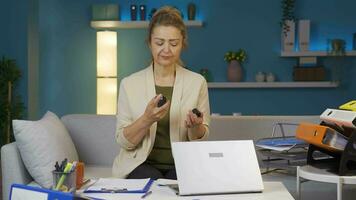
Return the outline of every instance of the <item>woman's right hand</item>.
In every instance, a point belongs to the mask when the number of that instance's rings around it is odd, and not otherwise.
[[[167,113],[169,109],[170,105],[170,101],[168,100],[163,106],[159,107],[157,106],[162,94],[158,94],[160,95],[155,96],[147,105],[144,113],[143,116],[148,123],[153,124],[153,123],[158,121],[164,117]]]

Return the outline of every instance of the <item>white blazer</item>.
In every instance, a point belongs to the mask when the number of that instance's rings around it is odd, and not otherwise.
[[[123,79],[120,85],[118,102],[117,125],[115,136],[117,141],[121,147],[120,153],[115,159],[113,165],[113,176],[121,178],[126,178],[128,174],[145,161],[150,153],[153,147],[156,135],[157,123],[154,123],[150,128],[150,133],[145,136],[142,141],[136,146],[127,140],[123,134],[123,129],[142,116],[149,101],[156,96],[155,85],[152,65],[145,69],[135,73]],[[203,113],[204,117],[203,124],[207,126],[204,136],[198,140],[204,140],[208,137],[209,131],[210,113],[208,91],[206,80],[199,74],[188,70],[176,64],[176,74],[170,109],[170,138],[171,142],[182,141],[191,141],[190,134],[185,126],[185,121],[188,111],[196,108]]]

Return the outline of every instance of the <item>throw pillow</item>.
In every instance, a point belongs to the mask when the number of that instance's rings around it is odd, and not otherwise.
[[[52,172],[54,169],[55,162],[58,161],[59,163],[66,158],[70,161],[78,160],[78,155],[74,145],[70,136],[64,125],[62,123],[60,119],[53,113],[48,111],[43,117],[43,118],[37,121],[13,120],[13,127],[16,143],[23,161],[28,171],[35,181],[43,187],[48,188],[52,187],[53,181]]]

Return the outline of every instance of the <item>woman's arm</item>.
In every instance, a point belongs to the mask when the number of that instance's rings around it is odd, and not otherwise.
[[[123,133],[124,137],[131,143],[135,146],[140,143],[145,136],[145,135],[149,133],[149,129],[154,122],[158,121],[165,116],[165,115],[168,111],[170,105],[169,101],[165,103],[162,107],[157,107],[158,102],[161,96],[162,95],[158,95],[150,101],[147,106],[144,114],[134,122],[128,126],[124,128]]]
[[[191,140],[195,140],[203,138],[203,137],[207,131],[208,127],[207,126],[203,124],[204,115],[202,113],[200,117],[199,117],[190,110],[187,115],[186,125],[188,129],[188,135],[190,139]]]
[[[130,150],[135,149],[137,145],[141,142],[145,135],[149,133],[149,129],[154,122],[162,118],[168,111],[169,105],[170,103],[168,102],[160,108],[156,107],[160,97],[159,95],[154,98],[149,102],[143,115],[137,119],[133,119],[132,112],[130,109],[130,106],[128,94],[126,90],[126,79],[122,79],[120,86],[118,102],[117,127],[115,136],[118,143],[123,148]]]
[[[202,84],[200,88],[199,98],[198,99],[197,108],[201,113],[201,118],[196,115],[190,110],[187,115],[186,120],[186,125],[188,129],[188,134],[189,140],[203,140],[207,138],[209,133],[210,113],[208,90],[206,81],[204,79]]]

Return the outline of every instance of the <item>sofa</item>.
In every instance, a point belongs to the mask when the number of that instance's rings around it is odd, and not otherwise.
[[[116,142],[114,136],[115,132],[116,120],[115,116],[107,115],[81,114],[70,114],[62,117],[61,120],[67,129],[72,139],[78,153],[79,159],[85,163],[85,175],[87,178],[100,177],[110,177],[112,164],[115,157],[119,152],[120,148]],[[273,125],[280,122],[295,123],[305,122],[320,123],[319,116],[212,116],[211,120],[209,140],[243,140],[248,139],[257,140],[257,139],[271,136]],[[1,149],[2,183],[3,199],[8,199],[10,187],[12,183],[29,184],[33,181],[22,161],[21,156],[15,142],[5,145]],[[294,131],[286,131],[293,135]],[[279,177],[275,178],[271,178],[279,181]],[[291,182],[295,181],[291,178]]]

